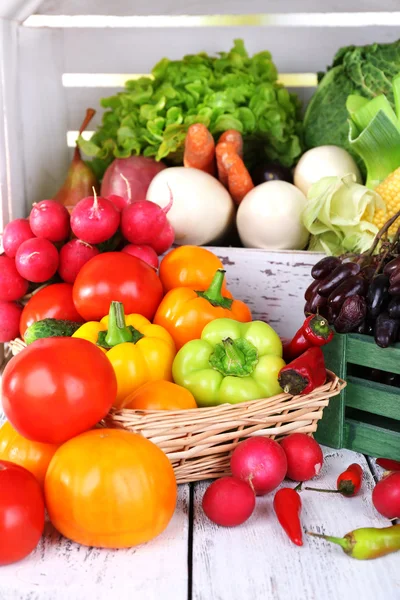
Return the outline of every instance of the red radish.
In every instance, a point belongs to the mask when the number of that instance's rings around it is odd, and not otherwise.
[[[390,520],[400,518],[400,472],[393,472],[378,482],[373,490],[372,497],[373,504],[378,512]]]
[[[88,197],[81,200],[74,208],[71,215],[71,228],[76,237],[90,244],[99,244],[108,240],[116,233],[120,222],[120,213],[114,204],[109,200],[95,194],[94,197]]]
[[[127,244],[121,251],[141,259],[157,270],[159,262],[157,254],[150,246],[142,246],[131,244]]]
[[[235,449],[231,457],[230,465],[233,476],[241,479],[247,482],[254,490],[255,494],[259,495],[263,495],[272,491],[278,487],[284,479],[287,471],[287,461],[285,453],[279,444],[275,441],[269,438],[259,437],[254,437],[241,442]]]
[[[35,237],[30,227],[28,219],[19,218],[9,223],[5,226],[3,234],[3,245],[4,251],[9,258],[14,258],[19,247],[22,243],[28,239]]]
[[[106,198],[115,205],[118,210],[122,211],[125,207],[131,203],[129,200],[121,196],[113,194],[110,195]]]
[[[111,194],[121,196],[128,202],[135,202],[145,200],[147,191],[152,180],[161,171],[167,167],[161,162],[157,162],[153,158],[140,156],[133,156],[126,158],[115,159],[107,169],[104,175],[101,186],[101,195],[108,198]]]
[[[213,482],[207,489],[203,497],[202,506],[205,514],[210,520],[219,525],[227,527],[231,527],[239,525],[245,522],[253,513],[255,506],[255,494],[249,485],[240,479],[233,477],[224,477]]]
[[[0,255],[0,301],[14,301],[19,299],[25,295],[28,289],[29,284],[27,280],[23,278],[17,270],[16,263],[14,259],[4,255]]]
[[[161,254],[170,248],[174,240],[174,233],[172,228],[167,219],[167,213],[171,208],[173,203],[172,194],[169,203],[166,207],[162,209],[155,203],[146,200],[134,203],[129,205],[123,210],[121,218],[121,229],[123,237],[133,244],[140,245],[149,245],[159,254]]]
[[[15,259],[16,267],[20,275],[32,282],[38,283],[42,283],[54,276],[57,270],[59,262],[59,258],[58,251],[52,243],[44,238],[32,238],[22,243],[17,252]]]
[[[58,242],[63,241],[68,237],[70,230],[70,217],[66,207],[54,200],[45,200],[33,205],[29,219],[29,223],[33,233],[38,237],[47,239],[52,242]]]
[[[318,443],[311,437],[304,433],[294,433],[282,439],[280,443],[287,457],[287,477],[295,481],[306,481],[311,479],[315,476],[319,474],[323,464],[323,453]]]
[[[82,266],[92,258],[101,252],[97,248],[78,239],[73,239],[67,243],[61,248],[59,256],[59,264],[58,271],[60,276],[65,282],[70,283],[74,282]]]
[[[10,341],[19,336],[19,328],[20,318],[22,311],[22,307],[15,302],[6,302],[0,301],[0,343],[5,343]]]

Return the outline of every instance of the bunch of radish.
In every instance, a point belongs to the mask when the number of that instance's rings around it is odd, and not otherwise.
[[[231,456],[230,465],[232,475],[217,480],[208,487],[204,495],[202,503],[203,509],[207,517],[218,525],[230,527],[242,524],[252,515],[256,504],[255,497],[267,494],[275,490],[283,481],[287,477],[295,481],[305,481],[311,479],[320,472],[323,462],[323,455],[320,446],[314,439],[303,433],[294,433],[283,439],[281,443],[268,438],[258,437],[250,438],[240,443],[235,449]]]
[[[107,198],[95,195],[90,197],[84,198],[76,204],[71,215],[63,205],[54,200],[44,200],[34,205],[28,219],[15,219],[5,227],[2,240],[4,253],[0,255],[0,342],[7,342],[18,336],[20,315],[22,310],[20,302],[26,294],[35,288],[50,281],[61,281],[73,283],[84,264],[102,251],[117,250],[131,254],[150,264],[153,268],[158,269],[158,256],[173,246],[174,232],[166,216],[172,205],[172,197],[168,206],[163,209],[151,201],[130,202],[114,194]]]

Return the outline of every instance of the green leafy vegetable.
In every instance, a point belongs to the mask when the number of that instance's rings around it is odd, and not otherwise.
[[[79,139],[79,145],[83,152],[93,158],[91,165],[99,178],[115,157],[126,157],[134,154],[154,157],[158,160],[165,159],[173,165],[182,162],[184,142],[188,126],[197,122],[204,123],[216,138],[227,129],[236,129],[243,134],[245,146],[244,153],[248,167],[270,160],[279,162],[285,166],[291,166],[302,152],[301,135],[300,103],[296,95],[288,92],[277,80],[277,71],[269,52],[261,52],[249,58],[242,40],[235,40],[233,49],[228,53],[222,52],[216,57],[211,57],[204,53],[186,56],[182,60],[174,61],[164,58],[152,70],[153,79],[146,77],[127,82],[124,91],[101,102],[105,110],[102,124],[89,142]]]
[[[340,49],[335,56],[332,65],[320,81],[319,86],[306,111],[304,122],[304,134],[305,144],[307,148],[328,144],[338,145],[351,152],[363,169],[363,164],[358,155],[351,148],[349,141],[349,126],[346,102],[349,95],[354,94],[370,99],[380,94],[385,94],[393,107],[394,99],[392,89],[392,80],[400,71],[400,41],[388,44],[375,44],[359,47],[351,46]]]
[[[372,222],[376,210],[385,208],[385,204],[377,193],[356,182],[355,174],[350,174],[343,177],[324,177],[311,187],[308,194],[308,202],[303,213],[303,223],[312,236],[308,250],[324,252],[329,255],[339,255],[345,252],[364,252],[370,247],[378,229]]]
[[[373,189],[400,165],[400,116],[398,99],[400,94],[400,76],[396,76],[393,80],[393,95],[395,99],[396,113],[385,95],[380,95],[370,100],[354,95],[349,96],[347,102],[347,108],[350,114],[350,131],[349,138],[352,149],[363,159],[367,169],[367,175],[366,186]]]

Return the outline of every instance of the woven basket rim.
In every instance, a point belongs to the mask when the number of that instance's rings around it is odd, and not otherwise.
[[[165,410],[143,410],[145,409],[112,408],[105,419],[114,419],[118,420],[118,417],[130,416],[157,417],[172,419],[179,417],[183,420],[188,416],[192,422],[211,415],[231,413],[233,418],[236,411],[244,412],[249,409],[255,409],[261,404],[269,403],[274,404],[278,399],[285,400],[299,399],[305,407],[311,401],[321,399],[329,398],[337,395],[346,387],[347,383],[330,370],[327,370],[327,380],[325,384],[315,389],[309,394],[293,396],[287,393],[282,393],[268,398],[264,398],[240,403],[232,404],[227,403],[210,407],[200,407],[189,409]]]

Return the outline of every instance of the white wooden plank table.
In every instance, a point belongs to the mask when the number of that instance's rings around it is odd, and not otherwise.
[[[266,600],[332,600],[357,596],[365,600],[397,600],[400,596],[400,554],[394,554],[372,561],[357,561],[346,556],[339,547],[306,536],[302,549],[292,545],[277,522],[272,510],[273,494],[258,499],[255,512],[247,523],[232,529],[216,527],[205,518],[201,508],[201,499],[208,482],[194,485],[190,494],[189,486],[180,486],[177,510],[167,530],[155,540],[146,545],[129,550],[111,551],[81,547],[63,538],[48,523],[43,540],[34,553],[23,561],[0,569],[0,600],[144,600],[246,600],[250,598]],[[350,451],[324,448],[325,464],[320,476],[312,481],[315,487],[334,488],[338,474],[353,462],[359,462],[365,471],[362,489],[358,497],[347,499],[339,495],[325,495],[307,491],[301,491],[303,506],[302,521],[305,529],[341,536],[355,528],[365,526],[383,527],[391,524],[374,510],[371,500],[374,479],[365,457]]]

